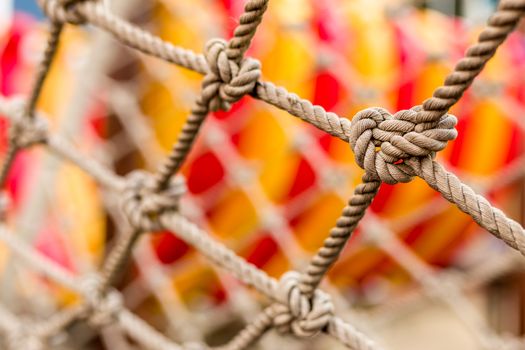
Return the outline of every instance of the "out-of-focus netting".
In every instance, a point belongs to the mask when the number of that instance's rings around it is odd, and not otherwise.
[[[324,276],[335,262],[383,183],[392,185],[419,177],[489,232],[519,252],[525,254],[524,229],[434,160],[435,155],[457,136],[456,118],[448,113],[515,27],[525,11],[525,0],[503,0],[474,45],[470,47],[443,84],[422,105],[393,113],[379,107],[362,110],[350,119],[341,117],[261,78],[261,64],[254,58],[245,55],[268,6],[268,0],[249,0],[230,40],[212,39],[205,46],[203,55],[173,45],[112,14],[104,2],[93,0],[38,0],[51,23],[48,42],[31,94],[27,99],[0,98],[0,113],[10,119],[9,148],[0,172],[0,184],[4,182],[19,150],[41,144],[65,160],[76,164],[102,186],[117,208],[115,212],[122,233],[98,272],[78,277],[38,254],[4,226],[0,227],[0,239],[33,269],[78,293],[83,299],[78,305],[61,311],[44,320],[27,320],[16,317],[4,308],[0,308],[0,330],[6,334],[6,344],[9,349],[51,349],[58,335],[67,331],[73,322],[81,320],[102,331],[115,323],[139,344],[149,349],[209,349],[205,343],[175,343],[125,308],[121,294],[112,286],[126,264],[140,235],[153,231],[166,230],[172,232],[207,258],[268,298],[271,303],[220,349],[243,349],[252,345],[270,329],[305,339],[324,332],[352,349],[380,349],[380,345],[338,316],[331,295],[319,288]],[[302,271],[289,271],[277,280],[239,256],[179,212],[181,196],[185,193],[185,182],[180,170],[209,112],[226,111],[246,95],[268,103],[348,143],[355,154],[355,162],[366,171],[323,244]],[[35,108],[57,49],[65,24],[94,26],[109,32],[121,42],[137,50],[204,75],[201,92],[195,102],[169,157],[155,174],[137,170],[123,178],[93,159],[87,157],[60,135],[49,132],[44,119],[36,113]],[[376,220],[371,218],[369,238],[402,266],[432,294],[446,303],[475,330],[484,349],[521,349],[523,344],[515,339],[503,339],[488,328],[474,306],[464,297],[460,283],[452,279],[440,278]],[[218,152],[236,163],[227,148]],[[220,129],[214,137],[221,138]]]

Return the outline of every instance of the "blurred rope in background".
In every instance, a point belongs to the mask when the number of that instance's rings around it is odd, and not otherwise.
[[[249,260],[276,277],[292,266],[300,266],[325,236],[360,174],[346,145],[326,137],[276,111],[242,99],[241,106],[228,113],[215,113],[185,170],[191,195],[184,205],[189,214]],[[434,12],[412,12],[410,7],[395,7],[404,11],[379,11],[382,5],[346,2],[340,14],[329,10],[340,2],[311,3],[299,12],[294,1],[276,1],[250,55],[262,59],[265,78],[275,81],[326,108],[347,116],[368,105],[383,105],[394,111],[420,103],[439,82],[476,32]],[[51,72],[50,91],[40,107],[51,115],[69,116],[55,122],[58,128],[76,135],[83,147],[100,153],[99,159],[123,174],[139,165],[152,169],[169,147],[187,113],[200,78],[132,53],[110,42],[94,48],[90,62],[102,52],[114,51],[108,61],[88,73],[93,82],[82,82],[67,112],[56,96],[76,90],[75,73],[79,72],[89,39],[83,31],[70,30],[59,60],[71,74]],[[202,262],[190,247],[169,233],[161,233],[139,247],[136,257],[141,266],[134,265],[120,287],[144,317],[176,339],[197,340],[207,336],[219,344],[236,331],[259,306],[232,278]],[[518,219],[523,220],[520,152],[522,147],[523,38],[518,34],[512,36],[462,105],[453,112],[460,117],[460,135],[468,134],[440,158]],[[27,207],[21,191],[33,178],[23,179],[40,156],[32,154],[19,162],[18,175],[10,178],[9,187],[23,217],[17,224],[43,253],[79,274],[94,269],[116,233],[113,220],[103,214],[99,202],[103,199],[89,180],[74,170],[53,166],[39,201]],[[482,233],[467,219],[419,184],[412,183],[399,190],[385,185],[373,209],[376,216],[410,248],[409,255],[435,272],[439,279],[456,278],[453,268],[462,271],[466,291],[472,267],[487,259],[491,265],[508,254],[506,249]],[[329,287],[343,305],[359,307],[355,318],[387,337],[393,346],[408,347],[395,333],[414,333],[414,325],[427,323],[436,328],[451,320],[424,303],[428,319],[394,327],[403,316],[400,305],[416,305],[410,291],[418,276],[406,265],[381,251],[390,249],[357,238],[331,273]],[[131,12],[130,19],[175,43],[199,51],[207,38],[228,33],[237,18],[241,2],[164,1]],[[2,94],[24,93],[43,36],[37,25],[26,17],[15,20],[2,55]],[[495,330],[521,336],[523,313],[518,306],[524,298],[513,278],[503,278],[487,290],[489,318]],[[30,298],[35,287],[57,292],[55,298],[35,301],[44,315],[55,307],[70,304],[75,297],[48,281],[18,277],[2,292],[15,304],[19,293]],[[438,7],[449,14],[464,11],[468,19],[484,17],[481,2],[433,2],[417,6]],[[482,159],[472,150],[490,142],[501,147],[483,151],[490,155]],[[468,337],[458,331],[459,349],[476,348]],[[513,260],[489,279],[519,267]],[[493,179],[509,179],[497,190]],[[55,210],[67,213],[59,221]],[[280,62],[290,62],[286,69],[279,69]],[[78,330],[79,337],[90,332]],[[178,315],[185,315],[183,325]]]

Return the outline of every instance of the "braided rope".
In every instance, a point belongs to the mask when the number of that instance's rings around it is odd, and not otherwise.
[[[196,102],[171,155],[156,174],[122,179],[101,165],[84,157],[64,140],[30,124],[17,123],[17,115],[8,110],[12,102],[0,99],[0,112],[5,111],[15,126],[10,133],[12,145],[0,174],[3,181],[19,147],[45,142],[50,150],[82,168],[100,183],[119,195],[123,202],[123,211],[134,231],[123,237],[110,253],[100,276],[77,285],[68,274],[35,258],[33,252],[22,243],[0,230],[0,236],[19,256],[51,277],[84,295],[86,307],[62,313],[47,324],[46,337],[82,316],[102,328],[114,319],[142,344],[155,349],[192,349],[194,345],[176,345],[124,310],[119,293],[108,289],[126,260],[139,234],[159,228],[172,230],[216,264],[231,272],[235,277],[276,301],[262,313],[222,349],[245,349],[272,327],[299,337],[309,337],[321,332],[330,334],[352,349],[379,349],[377,345],[349,324],[335,316],[330,296],[317,288],[329,268],[337,259],[343,247],[375,196],[381,183],[409,182],[414,176],[420,177],[483,227],[510,246],[525,255],[525,238],[523,228],[489,203],[431,158],[457,136],[455,117],[445,113],[455,104],[515,26],[525,11],[525,0],[503,0],[475,45],[471,47],[446,80],[422,106],[392,114],[380,108],[369,109],[358,113],[350,122],[270,83],[260,81],[260,63],[244,56],[268,6],[268,0],[249,0],[231,41],[212,39],[206,46],[204,56],[172,45],[112,15],[102,3],[93,1],[38,0],[53,25],[44,58],[24,114],[27,119],[34,119],[34,109],[57,47],[63,23],[92,24],[109,31],[122,42],[143,52],[204,74],[201,93]],[[243,259],[178,213],[179,186],[170,179],[178,172],[191,147],[209,111],[225,109],[248,93],[350,143],[358,163],[367,172],[324,244],[310,262],[305,273],[289,272],[277,281]],[[0,327],[9,334],[10,348],[41,349],[43,339],[20,336],[26,334],[20,327],[6,326],[12,318],[8,312],[0,312]]]

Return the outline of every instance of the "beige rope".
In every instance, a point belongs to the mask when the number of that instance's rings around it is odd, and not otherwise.
[[[228,59],[239,62],[243,59],[244,54],[249,47],[254,36],[258,26],[261,22],[264,14],[266,12],[269,0],[250,0],[245,4],[244,12],[239,19],[239,25],[235,28],[233,37],[229,42],[226,52]]]
[[[331,229],[328,238],[324,241],[323,245],[317,252],[310,262],[306,270],[305,274],[302,275],[300,284],[301,292],[308,296],[313,293],[329,269],[337,259],[344,246],[368,208],[376,194],[380,186],[380,182],[365,174],[362,179],[363,183],[358,185],[354,190],[354,194],[344,208],[342,214],[336,221],[336,226]]]
[[[208,64],[208,71],[202,83],[201,94],[197,99],[176,143],[171,154],[165,164],[162,165],[159,171],[157,188],[162,190],[166,187],[170,177],[178,171],[190,150],[205,119],[210,111],[229,110],[231,105],[247,94],[252,92],[261,75],[259,62],[251,58],[243,59],[244,53],[248,48],[267,8],[268,0],[250,0],[245,6],[244,12],[240,18],[240,22],[234,32],[234,36],[229,42],[219,39],[212,39],[205,45],[205,57]]]
[[[453,72],[447,77],[443,86],[435,90],[432,97],[427,100],[423,103],[423,109],[416,115],[415,120],[418,124],[416,130],[421,131],[433,127],[461,97],[477,75],[481,72],[486,63],[490,60],[495,53],[497,49],[505,40],[509,33],[513,31],[516,25],[525,12],[525,3],[520,0],[504,0],[499,2],[497,10],[489,19],[487,25],[479,35],[477,43],[469,48],[464,56],[456,65]]]
[[[231,41],[212,39],[206,46],[204,55],[199,55],[172,45],[112,15],[102,3],[89,1],[38,0],[46,14],[54,23],[43,64],[25,111],[33,120],[34,108],[55,51],[62,24],[67,22],[74,24],[90,23],[109,31],[124,43],[141,51],[204,74],[201,93],[168,160],[154,177],[146,173],[135,172],[123,180],[101,165],[84,157],[65,140],[49,134],[35,123],[18,123],[15,113],[8,115],[16,126],[10,136],[22,145],[45,142],[51,151],[78,165],[120,198],[123,211],[133,229],[131,234],[123,237],[108,256],[101,274],[85,278],[79,287],[66,275],[45,264],[38,268],[84,295],[88,321],[100,328],[116,320],[130,335],[136,333],[138,343],[157,349],[191,349],[194,345],[176,345],[124,310],[121,295],[108,288],[127,259],[135,241],[141,232],[164,228],[173,231],[216,264],[225,268],[244,283],[253,287],[275,302],[223,348],[235,350],[246,348],[271,327],[301,337],[309,337],[321,332],[328,333],[352,349],[379,349],[376,345],[353,327],[334,315],[334,309],[330,296],[317,288],[322,278],[334,262],[377,192],[381,181],[392,184],[410,181],[413,176],[419,176],[482,226],[514,248],[525,254],[523,228],[461,182],[431,158],[456,136],[456,118],[445,113],[460,97],[515,26],[525,9],[525,1],[503,0],[475,46],[470,49],[445,82],[423,106],[392,114],[380,108],[372,108],[358,113],[351,122],[267,82],[260,82],[260,65],[256,60],[243,57],[267,8],[268,1],[249,0]],[[303,274],[291,271],[277,281],[244,260],[178,213],[178,202],[184,190],[179,178],[172,179],[190,150],[203,122],[210,111],[228,108],[246,94],[250,94],[290,113],[351,144],[358,164],[367,172],[330,234]],[[38,264],[28,249],[0,231],[0,236],[11,248],[32,265]],[[48,327],[53,333],[80,316],[78,311],[69,315],[59,314],[53,326]],[[3,171],[7,172],[17,149],[10,152]],[[0,113],[5,102],[0,98]],[[14,329],[9,335],[17,339]]]
[[[478,224],[516,250],[525,255],[525,233],[523,227],[515,221],[509,218],[500,210],[494,207],[483,197],[477,194],[468,186],[464,184],[453,174],[448,172],[438,163],[428,158],[424,158],[420,160],[411,159],[408,163],[416,174],[427,182],[429,186],[441,193],[445,199],[455,204],[459,209],[472,217]]]

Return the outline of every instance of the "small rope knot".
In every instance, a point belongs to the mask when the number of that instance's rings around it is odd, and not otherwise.
[[[134,227],[139,228],[145,231],[156,231],[161,229],[158,219],[159,214],[165,211],[171,210],[178,211],[180,197],[186,192],[185,179],[181,176],[176,176],[171,179],[168,187],[160,192],[156,192],[156,183],[154,177],[143,171],[138,170],[130,173],[127,177],[126,185],[123,192],[122,199],[122,207],[130,222]]]
[[[205,45],[205,57],[208,63],[209,68],[209,72],[205,77],[203,82],[202,97],[203,102],[208,105],[209,109],[213,111],[222,110],[229,110],[231,104],[237,101],[254,90],[255,86],[261,75],[260,62],[252,58],[244,58],[239,62],[228,58],[226,51],[228,45],[226,41],[219,39],[212,39]]]
[[[273,321],[277,330],[282,333],[292,333],[298,337],[310,337],[315,335],[322,331],[328,324],[333,314],[334,308],[329,295],[320,290],[315,290],[313,296],[308,296],[301,292],[299,285],[301,276],[298,272],[292,271],[283,275],[279,283],[279,298],[283,304],[277,305],[274,311],[275,312]]]
[[[35,116],[34,118],[25,118],[23,107],[21,105],[12,115],[10,129],[10,137],[18,148],[26,148],[38,143],[45,142],[47,138],[48,128],[48,124],[46,120]]]
[[[402,110],[392,115],[383,108],[368,108],[356,114],[352,120],[352,126],[349,137],[350,144],[355,154],[356,162],[373,177],[389,184],[394,184],[400,182],[409,182],[414,175],[411,167],[404,163],[405,159],[415,157],[419,158],[434,157],[435,153],[445,148],[447,143],[457,137],[457,132],[454,128],[457,122],[456,116],[445,114],[437,124],[429,129],[424,129],[415,122],[415,117],[422,107],[418,106],[408,110]]]
[[[110,290],[104,294],[101,289],[102,279],[98,274],[90,274],[83,279],[81,288],[84,297],[89,307],[89,312],[88,321],[90,325],[96,328],[102,328],[113,322],[117,313],[123,309],[124,302],[121,293],[115,290]]]
[[[45,15],[54,22],[59,23],[68,23],[76,25],[83,24],[87,21],[80,12],[77,6],[80,2],[95,1],[97,0],[38,0],[39,3]]]

